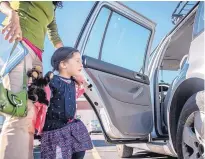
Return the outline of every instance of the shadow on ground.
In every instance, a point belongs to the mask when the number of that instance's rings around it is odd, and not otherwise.
[[[145,151],[141,151],[143,152],[138,152],[134,154],[133,155],[131,158],[140,159],[145,159],[143,158],[150,159],[152,158],[153,159],[153,158],[158,159],[177,159],[173,157],[169,157],[162,155],[154,153],[147,152]]]

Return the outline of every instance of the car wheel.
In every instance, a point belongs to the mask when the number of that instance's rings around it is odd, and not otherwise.
[[[185,104],[180,115],[177,132],[176,145],[178,157],[180,159],[204,159],[205,157],[204,148],[205,150],[205,130],[204,132],[205,124],[205,113],[204,108],[205,110],[204,103],[204,91],[202,91],[195,94],[191,97],[188,100]]]
[[[132,156],[133,152],[133,148],[131,147],[129,147],[125,145],[116,145],[118,154],[119,157],[123,158],[127,158]]]

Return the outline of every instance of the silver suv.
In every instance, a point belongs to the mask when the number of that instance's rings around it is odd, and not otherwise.
[[[97,2],[92,9],[83,27],[75,45],[82,53],[84,68],[83,72],[90,84],[85,96],[93,108],[100,122],[105,138],[108,142],[117,144],[118,152],[121,157],[130,157],[133,152],[133,148],[136,148],[177,157],[181,159],[186,158],[205,158],[204,150],[205,138],[204,127],[205,123],[204,104],[204,77],[205,73],[204,62],[204,2],[199,2],[184,16],[177,18],[179,21],[173,29],[161,42],[152,54],[150,52],[155,31],[155,23],[143,16],[118,2]],[[168,82],[161,78],[167,78]],[[168,76],[163,76],[166,72]]]

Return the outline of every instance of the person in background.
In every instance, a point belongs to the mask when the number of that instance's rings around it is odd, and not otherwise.
[[[62,8],[62,2],[60,1],[0,1],[0,11],[7,16],[6,17],[2,24],[4,27],[2,32],[5,36],[5,39],[11,42],[16,41],[14,40],[22,41],[22,44],[27,48],[29,52],[25,57],[26,65],[26,70],[32,69],[33,67],[37,66],[42,68],[42,55],[44,47],[44,43],[46,34],[47,33],[50,40],[53,44],[55,48],[59,48],[63,46],[63,44],[59,36],[55,16],[55,12],[56,8]],[[36,119],[36,109],[32,101],[28,100],[28,113],[26,117],[18,118],[20,117],[12,117],[9,115],[5,114],[6,118],[0,135],[0,159],[33,159],[33,145],[35,129],[34,127]],[[14,92],[19,92],[22,88],[23,82],[23,78],[24,60],[22,60],[3,80],[4,87]]]

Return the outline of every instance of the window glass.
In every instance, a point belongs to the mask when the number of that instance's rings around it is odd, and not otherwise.
[[[151,31],[144,27],[116,13],[113,13],[107,30],[106,35],[104,42],[102,51],[101,60],[133,71],[139,72],[141,68],[143,68],[144,59],[146,52],[149,39],[151,32]]]

